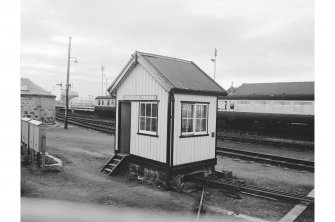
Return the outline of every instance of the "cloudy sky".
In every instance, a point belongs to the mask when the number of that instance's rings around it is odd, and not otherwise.
[[[79,63],[71,63],[70,81],[82,97],[101,95],[101,66],[105,66],[105,72],[109,84],[113,81],[135,50],[175,57],[193,61],[213,77],[213,59],[214,48],[218,49],[216,80],[225,88],[230,87],[232,80],[235,86],[245,83],[257,82],[314,81],[314,9],[312,0],[214,0],[210,1],[194,0],[87,0],[21,0],[21,76],[29,78],[47,90],[59,95],[61,90],[56,84],[66,82],[68,36],[72,36],[72,55],[78,58]]]

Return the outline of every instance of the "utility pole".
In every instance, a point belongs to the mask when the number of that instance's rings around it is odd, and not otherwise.
[[[216,60],[217,54],[217,50],[215,47],[214,54],[214,59],[211,59],[211,60],[214,64],[214,81],[216,77]]]
[[[103,83],[104,85],[103,81],[103,77],[104,73],[103,72],[105,67],[103,66],[101,66],[102,76],[102,91],[101,95],[103,96]]]
[[[107,91],[108,83],[108,78],[106,76],[105,80],[105,84],[106,88],[105,95],[107,95]]]
[[[68,54],[67,73],[66,91],[66,103],[65,114],[64,129],[67,129],[68,121],[68,110],[69,100],[68,96],[69,92],[69,81],[70,67],[71,45],[71,38],[73,37],[69,36]]]

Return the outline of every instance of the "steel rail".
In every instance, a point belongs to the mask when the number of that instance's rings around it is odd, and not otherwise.
[[[286,201],[290,202],[299,203],[301,202],[314,204],[314,197],[308,197],[304,194],[295,192],[286,192],[281,190],[275,189],[270,189],[265,187],[249,185],[243,182],[236,180],[231,180],[220,178],[220,172],[215,171],[214,173],[206,177],[202,175],[191,175],[184,177],[184,181],[190,181],[197,182],[216,189],[220,189],[229,193],[235,194],[237,196],[238,193],[243,193],[249,195],[258,196],[260,197]]]
[[[261,144],[268,145],[277,146],[288,147],[297,148],[301,150],[313,150],[314,148],[314,143],[300,143],[289,141],[277,141],[269,139],[263,138],[247,138],[240,135],[232,136],[234,135],[222,135],[225,133],[219,132],[218,131],[217,139],[240,142],[245,142],[257,144]]]
[[[314,172],[314,162],[310,161],[303,160],[290,158],[286,157],[277,156],[261,153],[232,149],[225,147],[217,147],[217,149],[216,153],[220,155],[226,156],[243,159],[256,161],[257,162],[269,163],[275,165],[287,167],[302,170],[311,171],[309,172]]]

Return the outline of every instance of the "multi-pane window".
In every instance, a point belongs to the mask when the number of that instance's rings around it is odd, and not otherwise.
[[[107,100],[107,106],[111,105],[110,104],[110,100]]]
[[[157,135],[157,129],[158,121],[157,123],[158,117],[158,107],[157,102],[140,102],[139,124],[139,132],[142,133],[148,134]]]
[[[193,113],[194,108],[194,104],[182,104],[182,133],[185,134],[189,134],[189,133],[193,134],[193,122],[194,111]]]
[[[207,134],[208,109],[208,104],[186,103],[182,103],[182,124],[181,129],[182,135],[192,135]]]

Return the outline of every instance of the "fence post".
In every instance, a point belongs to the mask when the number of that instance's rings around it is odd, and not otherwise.
[[[45,130],[43,130],[42,135],[42,145],[41,143],[42,147],[42,171],[46,170],[45,169],[45,160],[46,144],[46,135]]]

